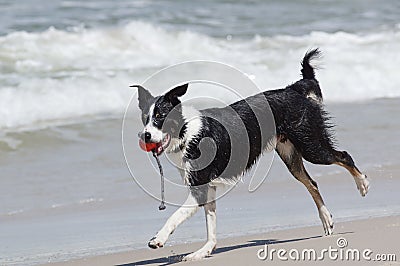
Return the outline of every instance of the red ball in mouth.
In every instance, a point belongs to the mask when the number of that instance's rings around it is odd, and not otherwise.
[[[154,150],[161,146],[162,144],[161,142],[157,143],[155,143],[151,142],[147,143],[141,139],[139,139],[139,145],[141,149],[147,152],[153,151]]]
[[[158,155],[162,154],[168,146],[170,144],[171,138],[169,134],[165,134],[165,135],[162,140],[163,141],[157,142],[147,142],[147,143],[142,139],[140,137],[139,141],[139,145],[141,149],[147,152],[153,151],[154,152]]]

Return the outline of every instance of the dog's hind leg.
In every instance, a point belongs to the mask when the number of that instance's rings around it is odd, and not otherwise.
[[[204,246],[197,251],[192,253],[188,255],[183,258],[184,261],[198,260],[206,257],[210,255],[213,250],[215,249],[217,241],[216,238],[216,203],[215,199],[216,195],[216,187],[210,187],[208,190],[208,198],[207,203],[204,204],[204,208],[205,212],[207,228],[207,241]]]
[[[338,151],[329,145],[321,145],[321,142],[315,141],[307,146],[308,150],[303,154],[304,159],[312,163],[316,164],[327,165],[336,164],[343,167],[347,169],[353,177],[361,196],[365,196],[368,192],[369,186],[369,182],[366,175],[362,174],[355,164],[351,156],[345,151]],[[316,147],[321,147],[318,149],[314,148]]]
[[[188,197],[184,204],[179,209],[175,211],[172,215],[167,221],[160,231],[149,241],[148,246],[155,249],[161,247],[163,247],[169,236],[177,227],[179,225],[187,219],[196,213],[199,208],[197,199],[190,192]]]
[[[333,221],[332,216],[326,207],[318,189],[317,184],[309,175],[306,170],[303,163],[303,159],[300,153],[290,141],[287,139],[282,142],[278,142],[276,146],[277,153],[284,162],[289,170],[293,176],[305,186],[311,195],[317,207],[319,214],[321,220],[325,231],[325,235],[331,235],[333,230]]]
[[[362,174],[356,166],[351,156],[345,151],[338,151],[334,150],[334,161],[333,163],[341,166],[347,169],[353,177],[360,193],[363,198],[368,192],[369,186],[369,182],[366,175]]]

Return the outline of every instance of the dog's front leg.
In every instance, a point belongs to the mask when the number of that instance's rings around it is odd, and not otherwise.
[[[167,221],[160,231],[149,241],[148,246],[154,249],[161,247],[163,247],[169,236],[177,227],[180,224],[197,212],[199,207],[197,202],[195,198],[190,194],[183,205],[176,211],[172,215]]]
[[[183,260],[186,261],[198,260],[206,257],[210,255],[215,248],[217,243],[216,236],[216,212],[215,191],[215,187],[211,187],[208,192],[209,202],[204,205],[205,215],[206,215],[207,233],[207,241],[204,246],[197,251],[190,254],[184,257]]]

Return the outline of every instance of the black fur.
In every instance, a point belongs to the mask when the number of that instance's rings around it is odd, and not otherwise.
[[[217,177],[225,179],[230,179],[238,177],[246,171],[252,166],[275,135],[275,128],[272,113],[268,111],[268,106],[266,97],[262,93],[234,103],[224,108],[214,108],[201,110],[202,118],[202,128],[198,135],[189,145],[189,149],[186,154],[187,158],[190,162],[197,159],[201,156],[204,161],[212,161],[206,168],[198,170],[197,165],[192,165],[189,180],[192,186],[202,185],[208,183]],[[214,158],[208,158],[206,157],[215,155],[211,152],[201,154],[198,143],[202,138],[208,138],[213,140],[216,146],[216,153]]]
[[[217,153],[211,164],[206,168],[199,170],[193,164],[189,181],[192,186],[206,184],[218,177],[228,179],[238,177],[255,163],[273,137],[277,137],[282,140],[289,139],[296,147],[306,160],[316,164],[331,164],[334,160],[334,146],[333,136],[327,113],[319,103],[307,98],[310,91],[323,98],[312,67],[309,61],[318,56],[320,52],[316,49],[307,53],[302,62],[303,79],[283,89],[266,91],[234,103],[224,108],[216,108],[201,110],[203,128],[189,146],[186,159],[190,161],[197,159],[202,155],[198,146],[199,141],[204,138],[212,138],[217,146]],[[274,117],[268,117],[270,107]],[[276,129],[271,125],[275,121]],[[244,155],[243,151],[250,151]]]
[[[187,92],[187,84],[176,87],[162,96],[154,97],[139,85],[139,106],[142,111],[142,119],[145,126],[145,134],[149,135],[149,130],[156,136],[157,142],[161,141],[168,148],[168,134],[175,140],[174,148],[170,152],[182,151],[185,179],[189,185],[190,193],[188,200],[195,199],[198,206],[204,206],[207,218],[208,233],[213,232],[209,236],[205,246],[208,256],[216,246],[215,219],[208,219],[215,214],[215,201],[216,181],[231,183],[251,168],[264,151],[274,149],[285,164],[292,175],[307,188],[316,205],[326,234],[332,234],[333,224],[332,216],[326,207],[316,183],[307,172],[303,163],[303,159],[315,164],[337,164],[346,168],[353,176],[358,189],[363,197],[368,192],[369,180],[359,171],[350,155],[345,151],[339,151],[335,149],[332,127],[327,113],[323,108],[321,90],[310,61],[320,56],[319,49],[314,49],[306,53],[301,63],[302,79],[283,89],[262,92],[222,108],[211,108],[193,112],[196,117],[192,121],[189,113],[181,107],[179,97]],[[161,238],[157,235],[149,241],[149,247],[154,248],[162,247],[165,242],[165,235],[171,234],[176,227],[197,210],[184,207],[177,210],[162,229]],[[195,252],[187,256],[195,255],[202,257],[206,255]],[[150,106],[154,103],[154,111],[149,115]]]
[[[316,48],[306,53],[301,63],[302,79],[282,89],[266,91],[236,102],[223,108],[212,108],[200,110],[202,127],[196,136],[188,143],[184,143],[185,147],[179,147],[185,149],[183,161],[189,164],[190,168],[187,179],[192,187],[206,184],[219,177],[227,180],[238,177],[248,170],[253,165],[263,152],[275,139],[281,142],[290,141],[294,146],[299,156],[314,164],[327,164],[339,163],[356,169],[353,161],[348,153],[335,150],[332,126],[327,113],[323,108],[321,90],[310,61],[320,56],[320,51]],[[187,123],[182,116],[179,97],[186,93],[188,84],[184,84],[171,90],[162,96],[154,97],[144,92],[139,88],[139,106],[144,114],[149,109],[140,105],[141,97],[148,105],[155,102],[153,125],[179,139],[184,139],[187,128]],[[201,144],[203,139],[211,140],[214,144],[208,142]],[[170,112],[175,112],[171,119]],[[143,119],[145,125],[148,122]],[[204,167],[205,162],[209,163]]]
[[[310,61],[320,56],[319,49],[314,49],[306,53],[301,63],[302,79],[283,89],[262,92],[222,108],[211,108],[198,111],[182,109],[179,98],[187,92],[188,84],[181,85],[158,97],[154,97],[141,86],[137,86],[139,90],[139,106],[142,111],[142,119],[145,129],[142,133],[152,142],[162,143],[162,149],[156,152],[161,155],[165,148],[172,152],[182,151],[182,159],[184,167],[184,178],[191,192],[188,198],[191,205],[193,198],[198,206],[204,206],[208,229],[207,252],[203,254],[203,247],[200,254],[192,253],[188,259],[193,255],[203,257],[211,253],[216,244],[215,226],[217,221],[208,218],[215,216],[215,201],[216,181],[231,183],[251,168],[264,151],[274,149],[285,164],[292,175],[307,188],[315,203],[326,235],[332,234],[333,224],[332,216],[326,207],[316,183],[307,172],[303,163],[303,159],[315,164],[336,164],[344,167],[351,173],[362,196],[367,195],[369,184],[368,178],[359,171],[350,155],[345,151],[339,151],[335,149],[332,127],[327,113],[323,108],[321,90]],[[157,235],[148,242],[150,248],[162,247],[166,240],[164,235],[170,235],[178,225],[195,213],[197,209],[184,206],[176,211]],[[171,138],[174,142],[173,147],[169,147]],[[150,137],[150,131],[156,137]],[[151,104],[153,112],[149,113]]]
[[[314,69],[309,62],[315,59],[320,58],[321,52],[317,49],[313,49],[306,53],[301,63],[302,68],[301,71],[303,79],[302,79],[291,85],[289,87],[294,90],[306,97],[310,98],[310,96],[314,96],[318,103],[322,103],[323,98],[319,84],[315,77],[315,73]]]
[[[312,60],[320,57],[322,55],[321,54],[318,48],[314,49],[313,49],[306,53],[301,63],[302,68],[301,71],[303,79],[314,79],[315,81],[315,73],[314,68],[310,65],[310,61],[312,61]]]

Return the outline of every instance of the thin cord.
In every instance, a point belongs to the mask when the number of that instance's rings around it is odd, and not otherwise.
[[[154,157],[155,158],[158,165],[161,178],[161,203],[159,207],[159,210],[163,210],[166,209],[165,203],[164,188],[164,176],[162,166],[158,157],[155,151],[152,152]]]

